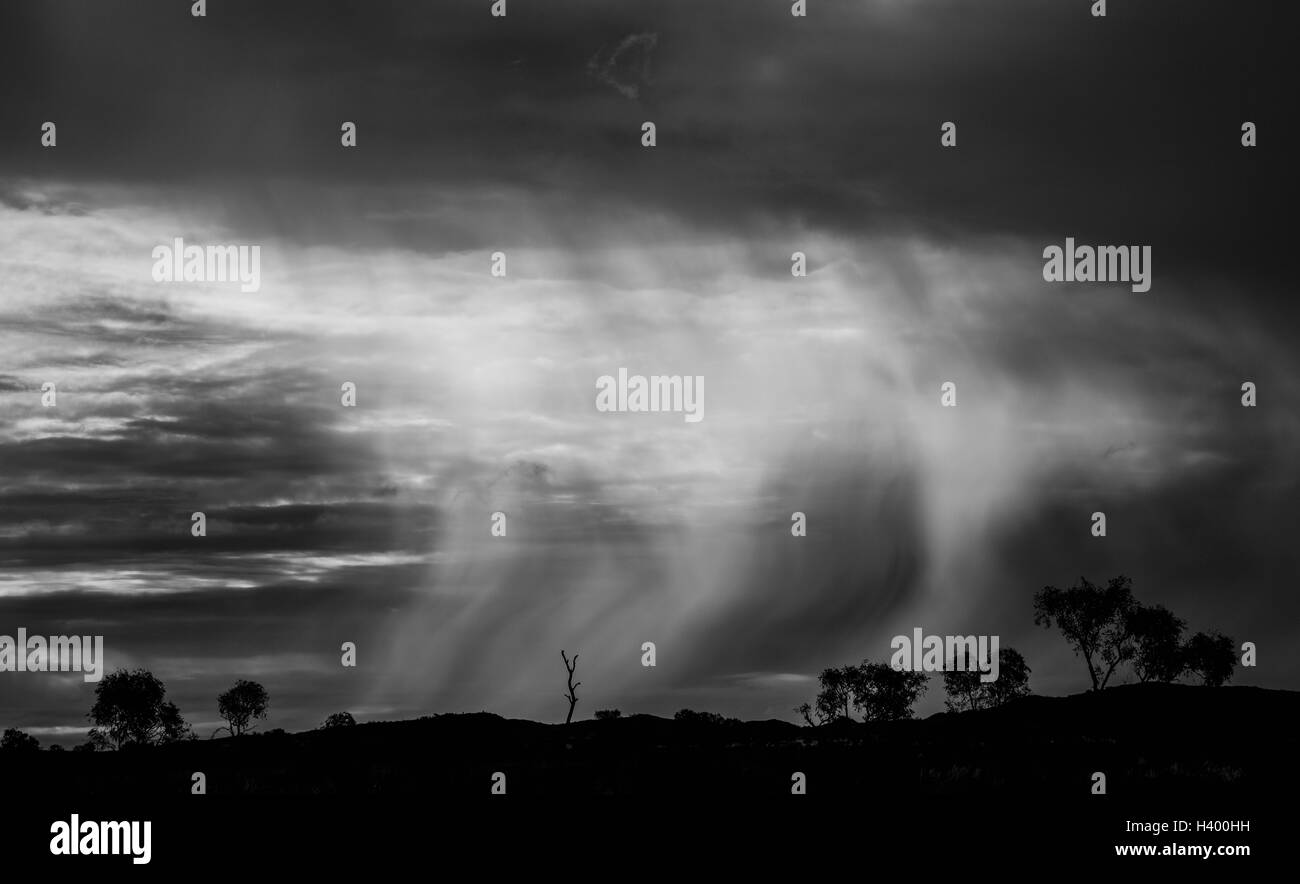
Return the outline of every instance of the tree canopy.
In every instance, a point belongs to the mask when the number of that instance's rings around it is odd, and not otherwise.
[[[144,745],[168,743],[193,738],[192,732],[175,704],[165,700],[165,685],[148,670],[140,668],[133,670],[120,669],[104,677],[97,685],[95,693],[96,700],[88,716],[96,726],[91,732],[90,741],[95,746],[111,745],[119,749],[127,745]]]
[[[263,686],[256,682],[240,678],[233,687],[218,696],[218,711],[221,718],[227,722],[226,728],[232,736],[239,736],[251,729],[253,720],[266,719],[269,702],[269,696]]]

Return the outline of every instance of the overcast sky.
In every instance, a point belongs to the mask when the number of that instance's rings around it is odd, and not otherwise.
[[[1297,689],[1297,397],[1291,27],[1280,3],[1117,2],[1098,20],[1084,0],[810,0],[808,18],[791,18],[788,2],[593,2],[510,0],[505,20],[474,2],[261,3],[214,0],[201,20],[184,4],[11,0],[0,7],[0,633],[103,634],[109,668],[148,666],[204,736],[217,726],[215,695],[241,677],[268,686],[272,727],[301,730],[344,708],[362,720],[480,709],[550,721],[564,718],[562,648],[579,655],[579,717],[606,707],[668,715],[682,707],[789,720],[824,666],[886,658],[895,633],[996,634],[1026,654],[1039,693],[1083,691],[1087,673],[1058,636],[1032,624],[1034,590],[1127,573],[1139,598],[1258,646],[1260,665],[1234,682]],[[68,744],[83,739],[94,690],[76,675],[0,674],[0,723]],[[1152,289],[1044,283],[1042,249],[1070,236],[1082,243],[1152,245]],[[705,376],[705,419],[595,411],[595,380],[618,370]],[[154,283],[151,251],[173,241],[261,246],[262,286]],[[790,277],[793,250],[808,253],[809,277]],[[940,148],[940,124],[957,122],[958,147]],[[942,382],[957,384],[958,408],[939,408]],[[341,642],[357,642],[358,668],[340,666]],[[507,513],[508,537],[490,537],[491,512]],[[790,537],[791,512],[807,513],[808,537]],[[1244,120],[1258,123],[1259,147],[1240,146]],[[358,124],[357,148],[339,145],[342,121]],[[488,274],[495,250],[507,252],[508,278]],[[207,513],[208,537],[190,536],[191,512]],[[1240,406],[1242,382],[1258,384],[1258,407]],[[1093,511],[1107,512],[1108,537],[1089,534]],[[358,385],[357,408],[340,406],[342,382]],[[44,121],[57,122],[57,148],[40,146]],[[657,667],[640,666],[642,642],[657,643]],[[658,146],[640,147],[645,120],[657,123]],[[45,382],[57,383],[57,407],[40,406]],[[942,706],[937,678],[919,711]]]

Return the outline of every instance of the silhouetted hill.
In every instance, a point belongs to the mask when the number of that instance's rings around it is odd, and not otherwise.
[[[1089,797],[1093,771],[1105,772],[1110,797],[1195,795],[1235,802],[1278,794],[1296,783],[1295,738],[1290,724],[1300,719],[1300,693],[1245,687],[1208,688],[1178,685],[1133,685],[1060,698],[1030,696],[998,709],[882,724],[847,723],[813,729],[779,721],[692,723],[645,715],[565,725],[506,719],[489,713],[453,714],[292,734],[265,734],[110,753],[0,754],[0,774],[8,785],[89,797],[189,795],[193,771],[206,774],[208,795],[433,795],[489,799],[493,772],[505,772],[509,796],[618,796],[656,798],[681,795],[788,796],[794,771],[806,774],[809,796],[854,799],[884,791],[910,798],[953,795]]]

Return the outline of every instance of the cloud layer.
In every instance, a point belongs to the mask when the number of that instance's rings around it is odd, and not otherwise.
[[[200,727],[215,728],[215,694],[243,676],[268,685],[275,727],[304,728],[345,707],[364,719],[481,708],[551,720],[562,714],[559,648],[582,654],[583,706],[667,713],[688,705],[749,717],[788,717],[823,666],[885,656],[891,635],[912,630],[995,633],[1027,654],[1040,692],[1082,689],[1081,671],[1059,638],[1033,626],[1029,598],[1043,584],[1129,573],[1141,597],[1260,646],[1270,663],[1241,682],[1295,687],[1300,666],[1287,641],[1296,610],[1284,581],[1298,565],[1278,526],[1296,523],[1294,308],[1287,292],[1279,61],[1253,10],[1223,16],[1156,3],[1093,20],[1066,4],[822,3],[801,21],[779,4],[512,4],[504,22],[474,5],[223,5],[202,22],[169,7],[9,3],[0,37],[0,243],[0,630],[104,633],[110,666],[149,665]],[[1154,245],[1153,291],[1044,285],[1041,251],[1064,240]],[[706,376],[706,421],[594,411],[595,379],[618,370]],[[260,244],[263,286],[153,283],[150,250],[178,235],[190,242]],[[4,723],[70,742],[92,698],[78,677],[0,679]],[[1238,146],[1241,119],[1264,119],[1255,153]],[[339,121],[358,121],[358,149],[338,146]],[[939,123],[958,121],[958,149],[939,148]],[[59,121],[59,147],[39,148],[42,120]],[[659,148],[639,148],[644,119],[659,123]],[[340,642],[358,643],[358,669],[339,667]],[[1259,384],[1260,408],[1239,406],[1242,381]],[[1088,535],[1092,511],[1108,512],[1109,537]],[[958,408],[937,407],[942,382],[957,383]],[[790,278],[793,250],[809,255],[809,278]],[[493,250],[508,253],[508,277],[487,274]],[[809,537],[790,537],[791,512],[808,514]],[[657,642],[658,667],[640,667],[641,642]],[[492,512],[508,514],[508,537],[489,535]],[[193,511],[208,515],[208,537],[189,535]],[[342,382],[357,384],[357,408],[340,406]],[[41,407],[43,383],[57,384],[58,407]]]

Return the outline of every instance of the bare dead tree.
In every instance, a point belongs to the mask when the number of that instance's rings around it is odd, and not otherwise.
[[[565,723],[567,724],[571,722],[574,709],[578,700],[575,692],[576,688],[581,685],[581,682],[574,683],[573,678],[579,654],[575,654],[571,662],[563,649],[561,653],[568,675],[568,692],[565,696],[569,703],[569,708]]]

